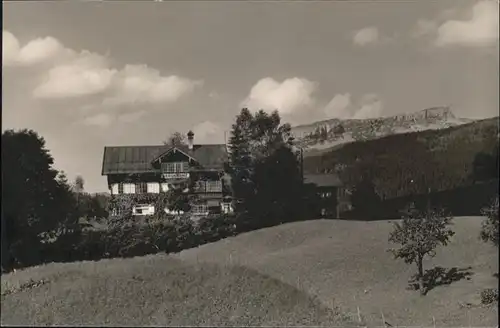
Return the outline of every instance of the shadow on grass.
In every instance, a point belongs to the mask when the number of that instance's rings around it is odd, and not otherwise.
[[[470,271],[473,267],[459,268],[455,267],[447,269],[439,266],[426,270],[424,274],[424,282],[425,294],[436,287],[440,286],[449,285],[455,282],[465,279],[469,281],[474,272]],[[411,289],[418,290],[419,288],[418,279],[415,274],[409,282]]]

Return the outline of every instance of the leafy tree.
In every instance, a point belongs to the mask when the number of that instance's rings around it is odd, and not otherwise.
[[[483,223],[480,235],[482,240],[486,242],[490,242],[494,244],[497,248],[499,244],[499,201],[497,196],[488,207],[486,207],[482,210],[482,214],[488,218]]]
[[[351,199],[351,203],[354,209],[360,214],[364,216],[369,218],[373,218],[377,216],[379,210],[381,205],[381,199],[375,190],[375,186],[372,181],[367,178],[368,177],[364,177],[355,187],[352,194]]]
[[[107,211],[111,214],[109,218],[112,225],[116,224],[118,225],[131,220],[132,218],[132,210],[134,203],[134,195],[128,194],[120,194],[118,195],[112,195],[109,202]]]
[[[254,218],[263,218],[262,226],[298,219],[302,213],[303,192],[302,179],[299,164],[297,160],[297,156],[290,147],[283,145],[272,154],[258,163],[255,168],[255,173],[253,177],[256,188],[255,196],[251,200]]]
[[[58,171],[53,168],[53,158],[45,147],[45,140],[32,130],[7,130],[2,135],[2,188],[3,204],[2,227],[5,234],[2,238],[2,250],[5,246],[5,257],[2,256],[2,267],[11,267],[15,262],[19,265],[25,265],[34,264],[41,261],[40,254],[44,234],[55,234],[63,225],[74,225],[77,219],[74,210],[75,204],[67,180],[64,175],[58,175]]]
[[[163,142],[165,145],[176,146],[185,145],[186,143],[186,138],[182,133],[178,132],[173,132],[167,140]]]
[[[421,295],[425,295],[423,259],[426,256],[434,257],[436,253],[436,248],[440,245],[446,246],[454,233],[449,227],[452,222],[452,217],[448,215],[442,210],[436,210],[430,209],[427,211],[421,211],[411,207],[403,217],[401,223],[398,222],[394,223],[394,229],[389,236],[389,242],[402,245],[398,248],[389,249],[396,258],[401,258],[408,264],[415,263],[417,266],[417,278]]]
[[[84,210],[82,210],[82,204],[81,196],[84,191],[84,182],[83,178],[79,174],[75,179],[72,187],[74,194],[75,192],[76,203],[77,201],[78,212],[87,212]],[[79,213],[79,216],[85,216],[85,213]],[[89,204],[84,204],[87,205]]]
[[[231,132],[230,145],[231,182],[233,191],[233,196],[236,202],[235,207],[236,212],[248,215],[257,224],[256,220],[265,220],[269,221],[289,219],[284,208],[295,208],[302,203],[296,196],[302,182],[298,159],[298,154],[293,151],[288,141],[291,137],[289,124],[281,124],[281,119],[277,111],[269,114],[261,110],[253,115],[246,109],[242,109],[241,113],[237,116]]]
[[[179,211],[186,212],[190,211],[191,207],[191,201],[192,201],[191,197],[187,191],[191,187],[188,182],[186,182],[172,188],[167,192],[166,199],[167,207],[170,211],[179,212]]]
[[[76,193],[82,193],[84,190],[84,180],[82,176],[78,175],[75,179],[73,186],[74,184],[74,189]]]
[[[98,218],[107,218],[109,214],[106,209],[109,201],[108,197],[106,195],[83,193],[76,193],[75,195],[77,200],[79,217]]]

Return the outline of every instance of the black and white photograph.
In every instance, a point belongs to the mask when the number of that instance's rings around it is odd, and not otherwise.
[[[1,326],[102,326],[368,327],[498,327],[499,249],[499,0],[253,0],[174,0],[30,1],[3,1],[1,147]]]

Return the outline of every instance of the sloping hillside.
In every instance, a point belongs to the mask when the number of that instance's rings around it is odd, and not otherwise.
[[[1,325],[253,325],[351,326],[355,324],[381,325],[382,315],[390,325],[459,326],[497,326],[497,307],[483,307],[479,305],[478,293],[484,288],[496,287],[498,280],[492,276],[498,269],[497,249],[480,241],[478,235],[483,217],[457,218],[454,227],[456,233],[448,247],[439,249],[436,258],[424,262],[425,270],[442,267],[434,286],[424,298],[417,292],[406,288],[415,268],[393,259],[387,251],[388,246],[387,238],[392,225],[388,221],[368,222],[323,220],[293,223],[247,233],[173,255],[154,255],[129,259],[119,259],[63,264],[51,264],[31,268],[2,276]]]
[[[457,118],[448,107],[436,107],[422,110],[417,112],[392,116],[369,119],[332,119],[293,127],[292,132],[297,139],[307,152],[312,151],[321,151],[339,145],[347,143],[374,139],[389,135],[411,132],[430,130],[436,130],[464,124],[472,122],[472,119]]]
[[[358,321],[358,307],[361,319],[371,326],[382,326],[382,312],[385,320],[393,326],[433,326],[433,316],[436,326],[469,326],[473,327],[497,325],[497,307],[485,308],[478,305],[478,293],[484,288],[497,286],[498,280],[492,276],[498,269],[497,249],[480,241],[478,236],[483,218],[475,217],[455,218],[454,230],[456,234],[448,247],[439,249],[436,258],[424,262],[424,269],[431,269],[438,265],[444,269],[435,287],[424,297],[419,296],[419,292],[406,289],[409,278],[415,273],[416,267],[406,265],[402,260],[394,260],[387,250],[391,245],[386,241],[392,226],[389,221],[367,222],[323,220],[287,224],[244,234],[194,249],[186,250],[177,255],[181,259],[195,263],[215,263],[247,267],[294,286],[311,295],[317,295],[326,306],[337,306],[354,320]],[[472,303],[472,308],[462,308],[460,303]]]
[[[429,187],[434,191],[447,190],[466,185],[470,185],[473,181],[474,161],[478,153],[484,153],[494,162],[498,156],[499,119],[496,117],[446,129],[394,135],[368,141],[349,143],[327,152],[305,157],[304,162],[304,168],[306,172],[316,172],[333,171],[339,173],[344,183],[349,187],[355,186],[360,180],[363,175],[373,181],[380,196],[384,198],[391,198],[404,196],[411,194],[425,193]],[[491,171],[495,171],[494,163],[489,163]]]
[[[210,325],[215,326],[283,326],[304,325],[346,326],[348,322],[308,295],[292,286],[248,268],[210,264],[188,264],[165,255],[156,255],[139,258],[106,260],[98,262],[86,262],[67,264],[52,264],[36,267],[2,276],[1,325],[54,325],[141,326],[145,325],[192,326]]]

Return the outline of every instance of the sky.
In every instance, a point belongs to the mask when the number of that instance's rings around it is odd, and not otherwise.
[[[450,106],[456,116],[472,118],[484,118],[498,115],[499,23],[498,1],[492,0],[400,1],[253,1],[177,1],[33,2],[3,2],[2,67],[2,129],[33,129],[42,136],[55,160],[55,167],[66,172],[71,180],[77,175],[83,176],[86,190],[92,192],[107,191],[106,178],[100,175],[104,146],[161,144],[173,132],[195,131],[195,143],[224,143],[225,135],[241,108],[272,110],[278,109],[284,121],[295,125],[330,118],[369,118],[416,111],[435,106]]]

